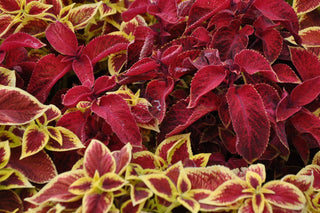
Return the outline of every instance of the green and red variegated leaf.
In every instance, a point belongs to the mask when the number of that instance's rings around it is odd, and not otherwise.
[[[318,0],[293,0],[293,4],[292,6],[293,8],[299,16],[300,15],[309,12],[315,9],[320,5],[320,1]]]
[[[12,70],[7,69],[3,67],[0,67],[0,85],[2,85],[14,87],[16,86],[16,79],[15,72]]]
[[[180,161],[182,161],[182,162],[186,159],[190,159],[193,155],[191,147],[190,136],[190,134],[182,134],[175,144],[174,145],[174,146],[170,148],[166,154],[167,156],[163,159],[167,160],[168,164],[174,164]]]
[[[205,167],[207,164],[211,155],[211,153],[199,153],[201,154],[194,155],[191,157],[190,158],[190,159],[194,164],[196,167]]]
[[[7,1],[5,0],[1,0],[0,3],[0,9],[3,11],[8,12],[12,12],[17,11],[21,9],[20,6],[20,1],[18,0],[11,0]]]
[[[320,166],[316,165],[309,165],[299,171],[298,175],[307,175],[313,177],[313,189],[319,191],[320,189]]]
[[[5,141],[7,140],[9,141],[9,145],[11,148],[15,148],[16,147],[21,146],[22,142],[21,137],[18,136],[9,131],[2,130],[4,131],[0,131],[0,135],[1,141]]]
[[[22,213],[24,208],[23,203],[21,199],[14,191],[10,190],[4,190],[0,191],[1,202],[0,205],[0,211],[5,212],[15,212],[15,209],[17,213]]]
[[[177,143],[181,141],[190,140],[190,134],[179,134],[181,135],[177,135],[169,137],[162,141],[158,146],[155,152],[155,155],[158,156],[167,161],[168,157],[170,151],[176,144]],[[192,155],[192,153],[189,153],[187,152],[188,157]],[[191,150],[186,150],[189,151]]]
[[[296,68],[303,81],[317,77],[320,75],[320,61],[319,61],[317,56],[307,50],[300,48],[290,48],[291,56],[291,60],[294,65]]]
[[[114,197],[112,193],[107,192],[99,193],[92,192],[90,193],[86,193],[84,197],[83,196],[82,212],[108,212],[111,207],[112,206]]]
[[[9,161],[11,153],[8,139],[7,141],[0,141],[0,169],[4,168],[7,164]]]
[[[45,147],[49,140],[49,136],[45,130],[35,124],[30,124],[26,129],[23,136],[22,141],[22,151],[20,159],[33,155],[37,153],[42,150]]]
[[[42,2],[49,5],[53,5],[52,6],[47,12],[47,13],[55,15],[57,18],[59,14],[60,16],[60,12],[62,9],[63,5],[61,0],[45,0]]]
[[[126,169],[128,165],[131,161],[132,155],[132,147],[130,143],[127,143],[122,149],[118,151],[114,151],[111,153],[113,157],[115,160],[116,164],[116,168],[115,173],[119,175],[121,175]]]
[[[34,97],[27,92],[21,89],[8,86],[4,86],[0,85],[0,124],[4,125],[8,125],[25,124],[39,117],[46,111],[48,107],[42,104]]]
[[[312,164],[320,166],[320,151],[318,151],[314,156],[312,162]]]
[[[141,152],[137,152],[133,153],[132,163],[135,163],[139,165],[144,169],[155,169],[159,167],[160,166],[158,161],[160,161],[156,159],[161,157],[156,155],[151,152],[147,151],[139,151]],[[164,159],[161,160],[164,161]]]
[[[101,2],[98,3],[82,5],[71,9],[69,14],[68,17],[68,22],[69,20],[72,24],[74,29],[77,30],[82,29],[86,26],[88,22],[90,22],[97,12],[101,4]]]
[[[111,54],[108,59],[108,68],[110,75],[114,76],[118,75],[121,71],[127,60],[127,55],[125,51],[122,51],[115,54]]]
[[[113,94],[109,94],[101,97],[98,103],[94,102],[91,108],[93,112],[97,114],[98,116],[102,118],[111,126],[112,130],[119,138],[121,142],[125,144],[130,142],[134,146],[141,147],[142,140],[140,132],[128,105],[126,101],[119,95]]]
[[[320,38],[319,40],[320,32],[320,27],[315,26],[311,26],[313,27],[310,27],[303,29],[299,31],[299,36],[301,37],[302,41],[302,45],[305,47],[319,47],[320,45]]]
[[[81,198],[83,196],[78,196],[73,194],[69,191],[69,187],[72,183],[81,178],[84,177],[84,172],[81,170],[74,170],[76,171],[71,171],[63,173],[56,177],[47,184],[36,194],[30,198],[26,198],[25,200],[31,203],[36,204],[40,204],[48,201],[67,202],[75,201]]]
[[[42,15],[48,10],[52,7],[52,5],[41,3],[43,2],[37,1],[32,1],[28,3],[27,4],[25,7],[25,11],[28,15],[33,16],[40,16]]]
[[[152,114],[158,119],[159,123],[161,123],[165,115],[166,111],[166,99],[173,89],[174,85],[174,82],[172,78],[168,78],[165,80],[154,80],[147,84],[146,92],[147,100],[151,103],[152,107],[150,110],[151,114]]]
[[[6,34],[16,22],[15,20],[15,16],[7,14],[1,14],[0,19],[0,38]],[[0,60],[2,63],[3,58],[2,60]]]
[[[217,165],[213,166],[211,166],[204,168],[198,168],[190,167],[184,168],[192,186],[192,190],[195,189],[200,189],[213,191],[218,187],[225,182],[229,180],[235,179],[238,177],[228,168],[223,166]]]
[[[262,182],[262,180],[259,174],[256,173],[251,171],[247,171],[246,174],[246,180],[247,184],[249,187],[257,190],[261,188]]]
[[[188,101],[182,100],[177,103],[170,108],[163,121],[161,125],[161,129],[159,138],[169,137],[180,133],[196,121],[208,113],[217,110],[219,106],[220,102],[220,98],[212,92],[210,92],[205,95],[201,97],[197,104],[194,108],[188,108]]]
[[[80,178],[75,181],[69,186],[68,191],[75,195],[79,195],[82,196],[88,191],[91,189],[91,186],[93,182],[93,179],[90,177],[85,176],[85,177]]]
[[[55,57],[55,55],[53,54],[48,54],[40,59],[37,63],[33,71],[27,90],[29,92],[39,99],[42,102],[44,102],[49,94],[51,89],[58,80],[64,76],[67,72],[71,70],[71,64],[68,62],[61,62],[62,57],[61,56]]]
[[[178,194],[177,190],[173,182],[164,174],[148,174],[150,175],[146,175],[140,176],[141,179],[154,194],[166,200],[166,201],[173,202],[176,200],[176,197]]]
[[[180,171],[180,173],[178,177],[177,186],[178,192],[181,194],[189,192],[191,189],[192,185],[184,169],[182,168]]]
[[[278,78],[280,83],[291,83],[300,84],[301,82],[301,81],[294,71],[293,71],[291,67],[290,68],[287,64],[283,64],[279,63],[272,66],[272,68],[275,72]]]
[[[38,36],[36,37],[44,36],[45,33],[44,33],[48,25],[48,24],[45,20],[37,18],[37,16],[34,17],[30,16],[30,18],[26,19],[25,19],[16,27],[15,32],[23,32],[29,34],[33,36]]]
[[[101,176],[107,173],[111,173],[115,172],[116,168],[116,163],[110,151],[104,144],[99,141],[94,139],[90,143],[86,150],[84,157],[84,170],[86,171],[87,175],[93,178],[96,171],[98,171],[99,176]]]
[[[242,71],[252,75],[258,72],[265,76],[271,80],[277,82],[278,80],[275,72],[273,71],[271,66],[265,57],[256,51],[254,50],[244,49],[246,50],[243,50],[235,56],[234,61],[234,63],[239,65]]]
[[[129,41],[125,38],[119,35],[102,35],[104,36],[100,36],[93,39],[85,46],[83,50],[83,54],[86,54],[91,59],[92,63],[92,64],[96,64],[99,61],[112,54],[114,54],[124,50],[126,50]]]
[[[271,204],[280,207],[284,209],[299,210],[303,208],[306,202],[306,199],[303,193],[297,187],[292,184],[286,182],[275,180],[274,181],[270,181],[265,184],[264,183],[263,189],[271,190],[274,193],[264,193],[265,199]]]
[[[42,125],[46,125],[50,122],[60,117],[61,116],[61,112],[59,108],[54,105],[50,104],[49,107],[46,112],[42,116],[38,118],[38,120]]]
[[[90,88],[93,86],[95,78],[94,79],[93,67],[90,58],[86,55],[82,54],[75,60],[72,62],[72,66],[73,70],[77,76],[83,86]]]
[[[99,187],[101,190],[106,192],[110,191],[114,191],[118,190],[123,187],[126,183],[126,181],[121,177],[117,174],[113,173],[106,173],[108,174],[104,174],[100,179],[101,187]]]
[[[315,178],[311,175],[305,175],[297,173],[299,174],[295,175],[287,175],[281,179],[281,180],[292,184],[298,187],[302,192],[306,192],[310,189],[311,189],[314,179]]]
[[[261,179],[261,183],[265,182],[266,178],[266,173],[265,166],[262,164],[253,164],[255,165],[251,165],[247,168],[246,172],[252,171],[253,172],[259,175]]]
[[[166,175],[176,187],[178,191],[178,181],[180,174],[183,169],[183,166],[181,161],[177,162],[179,163],[176,163],[173,165],[167,168],[165,172],[164,170],[164,175]],[[184,180],[187,181],[188,181],[186,176],[185,178],[184,176]],[[180,194],[179,190],[178,193]],[[185,187],[188,188],[188,187],[189,186]]]
[[[8,168],[9,169],[1,169],[1,172],[5,172],[6,171],[11,173],[9,177],[8,177],[0,183],[0,190],[5,190],[19,188],[30,188],[34,187],[32,185],[25,176],[18,171],[17,170]]]
[[[246,182],[238,178],[236,179],[230,180],[225,182],[213,191],[209,197],[199,202],[211,205],[224,206],[231,205],[237,202],[246,198],[252,197],[252,193],[243,191],[249,188]]]
[[[227,70],[222,66],[209,65],[199,69],[192,79],[190,93],[190,100],[189,105],[188,107],[192,108],[196,106],[201,97],[206,94],[210,91],[214,89],[222,83],[225,79],[227,74]]]
[[[180,204],[190,211],[193,212],[199,212],[200,208],[200,204],[195,200],[193,198],[183,197],[178,197],[177,200]]]
[[[22,160],[20,160],[21,152],[21,147],[16,147],[18,148],[11,149],[11,155],[10,160],[8,164],[8,166],[15,169],[19,171],[31,181],[37,183],[43,184],[49,181],[57,175],[57,172],[54,164],[51,159],[46,152],[42,151],[39,152],[31,156],[27,157]]]
[[[233,126],[237,136],[236,146],[237,152],[247,160],[247,161],[252,162],[259,158],[263,153],[268,145],[270,129],[270,125],[261,96],[252,85],[244,85],[240,87],[233,87],[228,89],[227,96],[227,102],[228,100],[230,114]]]
[[[58,126],[53,128],[60,133],[61,137],[61,143],[55,139],[53,138],[49,139],[49,140],[45,148],[51,151],[66,151],[78,149],[83,148],[85,148],[78,136],[76,135],[68,129],[63,127]]]
[[[58,21],[49,26],[46,31],[46,37],[49,42],[53,48],[62,54],[70,56],[74,56],[77,54],[78,42],[76,36],[72,30],[65,25]]]
[[[130,196],[132,203],[134,206],[138,204],[143,204],[148,198],[152,197],[153,193],[149,189],[145,187],[145,188],[141,186],[141,187],[136,186],[138,185],[129,185],[131,186],[130,191]]]
[[[120,210],[123,213],[137,213],[141,212],[142,209],[144,205],[144,203],[135,204],[131,201],[133,200],[128,200],[122,204]]]
[[[0,171],[0,182],[4,181],[10,177],[14,172],[14,170],[9,168],[2,168]]]
[[[46,45],[43,43],[38,39],[26,33],[20,32],[10,35],[7,39],[6,37],[5,41],[1,44],[0,49],[1,50],[6,51],[20,47],[27,47],[31,48],[38,49]]]
[[[268,203],[263,203],[263,207],[262,205],[261,208],[257,209],[254,204],[253,201],[253,199],[246,199],[242,206],[238,209],[238,213],[254,213],[258,212],[265,213],[272,213],[273,211],[272,206]]]

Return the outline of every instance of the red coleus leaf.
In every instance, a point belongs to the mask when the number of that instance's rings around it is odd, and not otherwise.
[[[16,85],[16,79],[15,72],[11,70],[7,69],[3,67],[0,67],[0,85],[15,87]]]
[[[96,82],[95,82],[93,90],[96,95],[99,95],[111,89],[116,86],[116,80],[115,76],[102,76],[98,78],[97,78]]]
[[[103,36],[97,37],[92,40],[85,46],[83,50],[83,54],[87,55],[91,60],[93,65],[94,64],[111,54],[119,52],[126,49],[128,45],[129,41],[125,38],[119,35],[105,35]]]
[[[123,143],[130,143],[134,146],[141,146],[142,139],[137,125],[126,101],[119,95],[113,94],[109,94],[101,97],[98,103],[94,102],[92,106],[92,111],[102,118],[110,125],[112,129]]]
[[[129,198],[129,200],[123,203],[120,210],[123,213],[137,213],[141,212],[142,209],[144,205],[144,203],[134,204],[132,199],[131,201]]]
[[[233,126],[237,136],[236,148],[239,154],[244,157],[247,161],[252,162],[261,156],[265,150],[269,141],[270,125],[261,96],[258,93],[253,86],[249,85],[244,85],[240,87],[233,87],[228,89],[227,96],[227,102],[228,100],[230,114]]]
[[[124,74],[127,76],[133,76],[140,75],[146,73],[147,73],[156,69],[159,67],[159,64],[154,60],[150,58],[143,58],[131,66],[129,70]]]
[[[19,2],[15,0],[11,0],[7,2],[7,1],[2,0],[1,2],[0,0],[0,6],[1,10],[8,11],[6,12],[11,12],[15,11],[20,10],[20,7]]]
[[[51,159],[46,152],[42,151],[39,152],[31,156],[27,157],[22,160],[20,160],[21,152],[21,147],[18,147],[11,150],[11,157],[8,165],[13,168],[19,171],[23,174],[31,181],[37,183],[46,183],[57,175],[57,172],[54,164]]]
[[[49,183],[42,188],[37,194],[30,198],[26,198],[25,200],[34,204],[39,204],[43,203],[47,201],[55,201],[68,202],[77,200],[81,198],[80,196],[73,194],[68,190],[70,185],[74,182],[80,178],[84,177],[84,174],[82,170],[73,170],[75,171],[71,171],[63,173],[56,177]]]
[[[316,56],[310,52],[301,48],[290,48],[292,62],[296,68],[303,81],[316,77],[320,76],[320,61],[319,61],[317,56]]]
[[[89,87],[84,86],[80,85],[81,86],[75,86],[69,89],[65,95],[63,95],[62,104],[67,107],[74,107],[81,101],[88,101],[93,92],[92,91]]]
[[[61,23],[61,22],[57,21],[49,26],[46,31],[46,37],[49,42],[55,50],[56,50],[62,54],[67,55],[74,56],[77,54],[78,42],[76,36],[68,27]]]
[[[13,34],[6,38],[2,43],[0,47],[0,51],[6,51],[20,47],[27,47],[31,48],[38,49],[46,45],[36,38],[26,33],[20,32],[17,33]]]
[[[126,144],[121,150],[117,151],[115,151],[111,153],[113,157],[115,160],[116,164],[116,168],[115,173],[119,174],[120,175],[124,172],[126,168],[131,161],[132,155],[132,148],[130,144]]]
[[[301,133],[306,133],[310,134],[315,138],[319,145],[320,143],[320,121],[319,117],[316,116],[307,110],[305,109],[303,109],[292,117],[290,120],[296,129]]]
[[[267,77],[271,80],[277,82],[277,77],[268,61],[259,53],[253,50],[252,50],[247,49],[243,50],[235,56],[234,61],[234,63],[239,65],[241,69],[241,71],[243,71],[251,75],[255,74],[255,73],[259,72]]]
[[[28,93],[21,89],[8,86],[4,86],[0,85],[0,123],[3,125],[10,125],[25,124],[41,116],[49,107],[42,104],[34,97]]]
[[[0,17],[0,37],[4,36],[11,28],[15,23],[14,20],[15,20],[15,16],[7,14],[2,14]],[[0,58],[1,63],[3,60],[2,55]]]
[[[71,70],[71,64],[67,62],[61,62],[62,57],[55,57],[55,55],[51,54],[50,54],[43,57],[37,62],[36,67],[35,67],[30,80],[27,91],[34,95],[36,97],[42,102],[44,102],[49,94],[51,89],[58,80],[62,77],[70,70]]]
[[[104,192],[100,193],[93,192],[91,193],[86,193],[84,197],[83,198],[83,203],[82,207],[83,212],[108,212],[111,207],[113,203],[113,194],[108,192]]]
[[[299,15],[309,12],[315,9],[320,5],[320,1],[318,0],[294,0],[293,3],[292,7],[296,12]]]
[[[196,106],[199,100],[202,96],[206,94],[210,91],[214,89],[221,84],[224,80],[227,74],[227,70],[222,66],[209,65],[202,68],[197,71],[192,80],[190,92],[190,100],[189,105],[188,107],[192,108]]]
[[[1,179],[1,184],[0,188],[1,190],[5,190],[19,188],[31,188],[33,187],[29,182],[28,180],[23,174],[16,170],[7,168],[5,168],[0,171],[0,176],[2,180]]]
[[[294,83],[298,84],[302,82],[301,81],[294,71],[293,71],[291,67],[290,67],[286,64],[280,64],[280,63],[272,66],[272,68],[275,72],[278,77],[279,81],[279,82],[284,83]]]
[[[115,160],[111,154],[110,150],[103,144],[100,141],[96,140],[91,140],[90,144],[89,145],[86,150],[84,158],[84,168],[87,174],[92,178],[93,178],[96,171],[97,171],[100,176],[101,176],[107,173],[112,173],[114,172],[116,168],[116,164]]]
[[[74,71],[78,77],[82,85],[89,87],[93,86],[94,80],[93,68],[92,63],[90,59],[87,55],[81,54],[77,59],[72,62],[72,67]]]
[[[9,141],[2,141],[0,144],[0,169],[4,168],[7,164],[9,162],[10,156],[10,152],[11,154],[10,150]]]
[[[68,21],[70,21],[75,29],[80,29],[84,28],[87,24],[94,16],[97,12],[101,4],[101,2],[97,2],[99,3],[88,4],[82,5],[71,9],[69,14],[68,15]]]
[[[253,4],[264,16],[275,22],[279,22],[293,34],[299,44],[299,39],[298,35],[299,25],[298,19],[296,14],[292,7],[286,2],[285,1],[271,0],[270,1],[256,0]]]
[[[217,110],[220,102],[220,99],[213,93],[208,93],[200,98],[197,104],[194,108],[189,108],[187,101],[183,100],[172,106],[166,115],[161,126],[161,130],[160,134],[164,137],[168,137],[180,133],[193,123],[208,113]]]

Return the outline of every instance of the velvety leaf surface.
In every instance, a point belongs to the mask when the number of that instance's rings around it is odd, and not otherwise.
[[[202,96],[206,94],[210,91],[214,89],[222,83],[225,78],[227,74],[227,72],[223,66],[219,66],[209,65],[198,70],[196,74],[194,76],[192,80],[190,92],[190,100],[189,107],[192,108],[196,106],[199,100]]]
[[[62,104],[65,106],[70,107],[74,107],[81,101],[86,101],[92,94],[92,90],[89,88],[85,86],[79,85],[81,86],[75,86],[69,89],[65,95],[63,95]]]
[[[279,80],[279,82],[284,83],[297,83],[295,84],[301,83],[301,80],[299,78],[292,69],[292,68],[287,65],[288,64],[283,64],[279,63],[272,66],[272,68],[275,72]]]
[[[49,26],[46,31],[46,37],[49,42],[55,50],[56,50],[62,54],[71,56],[75,56],[77,52],[76,53],[78,46],[78,42],[75,34],[68,27],[61,23],[61,22],[57,21]]]
[[[25,91],[21,89],[8,86],[4,86],[0,85],[0,124],[4,125],[25,124],[39,117],[46,111],[47,107],[39,102],[37,99]]]
[[[77,76],[82,84],[82,85],[86,86],[90,88],[93,86],[95,78],[94,80],[94,78],[93,67],[91,61],[87,55],[83,55],[83,54],[76,59],[78,60],[74,60],[72,63],[72,67]]]
[[[131,161],[132,155],[132,148],[131,144],[126,144],[122,149],[118,151],[114,151],[111,153],[113,157],[115,160],[116,164],[116,168],[115,173],[121,175],[125,170],[128,165]]]
[[[71,70],[71,64],[67,62],[61,62],[61,57],[57,56],[56,58],[54,54],[48,54],[40,59],[36,65],[32,74],[28,87],[27,91],[34,95],[36,97],[42,102],[44,102],[49,94],[51,89],[58,80],[62,77],[70,70]]]
[[[243,156],[247,161],[252,162],[261,156],[267,147],[269,135],[270,128],[270,124],[268,120],[261,96],[258,93],[253,86],[249,85],[244,85],[240,87],[233,87],[228,90],[227,95],[228,104],[233,126],[237,136],[236,148],[239,154]]]
[[[69,201],[74,201],[80,198],[79,196],[73,194],[68,191],[69,186],[78,179],[84,176],[83,171],[81,170],[74,170],[76,171],[71,171],[64,173],[63,173],[56,177],[49,183],[44,187],[35,195],[33,197],[25,199],[29,202],[36,204],[40,204],[47,201],[60,201],[64,202]]]
[[[137,125],[130,111],[130,109],[125,100],[121,96],[114,94],[109,94],[109,95],[101,97],[100,102],[99,100],[99,105],[95,103],[92,106],[92,111],[102,118],[110,125],[112,129],[123,143],[130,143],[134,146],[141,146],[141,136]]]
[[[27,47],[31,48],[38,49],[46,45],[36,38],[26,33],[20,32],[13,34],[4,40],[0,47],[0,50],[6,51],[20,47]]]
[[[292,91],[290,95],[290,104],[295,107],[298,106],[303,106],[310,103],[311,102],[319,96],[320,92],[320,88],[314,85],[320,85],[320,75],[314,78],[310,79],[309,79],[305,81],[301,84],[295,87]]]
[[[83,198],[83,211],[86,212],[109,212],[107,211],[111,208],[113,201],[113,194],[107,192],[99,193],[92,192],[92,193],[85,194],[85,195]]]
[[[55,166],[52,161],[50,157],[43,151],[41,151],[31,156],[27,157],[22,160],[20,160],[21,153],[20,148],[21,150],[21,146],[16,148],[12,149],[10,160],[8,164],[8,166],[13,168],[19,171],[27,177],[30,181],[41,184],[49,181],[57,175],[57,172]]]

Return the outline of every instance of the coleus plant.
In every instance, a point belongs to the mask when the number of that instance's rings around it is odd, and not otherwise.
[[[0,49],[0,194],[7,197],[0,209],[13,212],[65,212],[69,211],[84,212],[130,212],[153,211],[158,212],[203,211],[283,212],[319,211],[318,153],[310,166],[312,156],[319,150],[320,141],[319,96],[320,92],[319,31],[319,1],[293,0],[291,5],[282,0],[213,0],[178,0],[92,1],[75,3],[67,0],[0,1],[1,44]],[[231,187],[234,194],[226,193]]]

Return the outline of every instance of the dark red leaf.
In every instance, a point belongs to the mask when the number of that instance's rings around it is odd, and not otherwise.
[[[94,91],[95,95],[98,95],[111,89],[116,86],[116,80],[115,76],[100,76],[96,81],[94,85]]]
[[[320,87],[315,85],[320,85],[320,74],[319,76],[305,81],[301,84],[295,87],[292,91],[290,95],[290,103],[293,107],[298,106],[303,106],[310,103],[311,102],[319,96],[320,92]]]
[[[56,50],[62,54],[70,56],[74,56],[77,54],[78,42],[77,38],[73,31],[66,26],[60,22],[58,21],[54,23],[53,23],[47,28],[46,33],[46,37],[49,42],[55,50]]]
[[[23,211],[23,207],[22,202],[20,198],[14,191],[8,190],[1,190],[0,193],[1,200],[0,205],[0,211],[7,212],[11,212],[22,213]]]
[[[137,15],[146,13],[147,11],[148,6],[152,4],[151,3],[149,0],[136,0],[129,6],[128,10],[127,10],[122,13],[122,16],[123,20],[127,22],[134,18]]]
[[[280,82],[283,83],[301,83],[301,80],[299,78],[291,68],[286,64],[280,64],[280,63],[272,66],[273,69],[277,75]]]
[[[92,93],[91,89],[85,86],[79,85],[81,86],[75,86],[68,90],[66,94],[63,96],[62,103],[65,106],[70,107],[74,107],[81,101],[85,101],[89,99],[92,94]]]
[[[240,87],[232,87],[228,89],[227,96],[227,102],[228,100],[230,114],[233,126],[237,136],[236,148],[239,154],[244,157],[247,161],[252,162],[259,158],[265,150],[269,141],[270,125],[261,96],[259,94],[252,85],[244,85]]]
[[[93,86],[95,78],[94,80],[94,78],[93,67],[90,58],[86,55],[82,54],[82,55],[72,62],[72,67],[77,76],[82,84],[82,85],[90,88]]]
[[[9,37],[4,40],[0,47],[0,50],[5,51],[21,47],[27,47],[31,48],[38,49],[46,45],[36,38],[26,33],[20,32],[19,32],[9,36]]]
[[[110,95],[103,96],[98,103],[94,102],[92,106],[92,111],[102,118],[110,125],[112,129],[123,143],[130,143],[134,146],[141,146],[142,139],[137,125],[127,103],[121,96],[114,94],[108,94]]]
[[[192,108],[196,106],[198,101],[201,97],[217,87],[218,86],[223,82],[227,74],[227,70],[222,66],[209,65],[198,70],[198,71],[194,76],[192,80],[190,92],[190,100],[189,105],[188,107]]]

